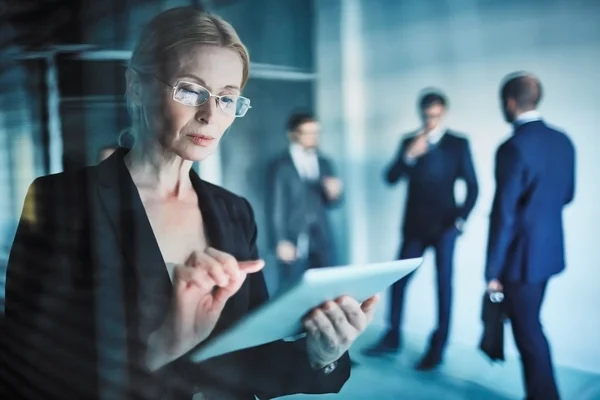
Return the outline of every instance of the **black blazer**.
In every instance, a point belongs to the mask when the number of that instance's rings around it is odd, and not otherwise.
[[[310,368],[303,342],[277,342],[223,356],[198,364],[191,363],[185,355],[152,374],[145,368],[144,357],[148,335],[164,320],[172,293],[172,285],[139,195],[123,161],[126,151],[121,149],[98,166],[37,179],[30,187],[8,263],[6,289],[6,320],[9,334],[7,383],[15,392],[15,398],[42,399],[58,399],[191,398],[192,393],[201,391],[219,399],[253,399],[255,394],[262,399],[297,393],[317,393],[338,392],[349,377],[351,364],[346,353],[336,370],[328,375]],[[257,259],[257,231],[251,206],[246,200],[200,179],[192,170],[190,176],[202,210],[209,244],[242,260]],[[238,293],[228,301],[213,336],[268,299],[263,274],[250,275]]]
[[[329,207],[338,204],[340,200],[333,201],[329,200],[322,185],[321,180],[326,177],[334,177],[335,175],[331,162],[322,155],[318,154],[319,174],[319,180],[313,183],[308,183],[303,180],[296,169],[289,151],[287,151],[272,162],[269,168],[269,193],[268,214],[270,219],[271,241],[274,246],[280,241],[287,240],[296,243],[299,234],[307,229],[309,224],[318,224],[326,239],[330,242],[332,235],[330,223],[327,213]],[[322,243],[326,247],[329,243]]]
[[[457,219],[467,219],[475,205],[478,195],[478,184],[474,168],[468,140],[461,135],[448,129],[430,151],[421,157],[412,165],[408,165],[405,161],[405,154],[408,147],[414,138],[414,134],[407,135],[402,141],[396,156],[392,163],[385,171],[385,180],[391,185],[403,178],[408,178],[408,192],[404,215],[403,232],[405,237],[411,237],[430,238],[439,236],[449,229],[453,229]],[[454,187],[457,179],[464,179],[467,187],[467,193],[464,203],[460,205],[456,204],[454,193]]]

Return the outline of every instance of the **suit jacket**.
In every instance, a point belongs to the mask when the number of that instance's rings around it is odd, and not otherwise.
[[[468,140],[451,131],[447,130],[437,143],[424,155],[416,160],[414,164],[410,165],[406,163],[405,158],[406,150],[414,138],[414,134],[408,135],[402,141],[394,161],[386,170],[385,179],[389,184],[393,184],[404,178],[408,178],[408,192],[405,208],[403,228],[404,237],[435,237],[452,228],[457,219],[467,219],[475,204],[478,194],[478,185],[470,151]],[[460,206],[456,204],[454,193],[454,187],[457,180],[462,178],[466,182],[467,194],[464,203]]]
[[[546,125],[543,121],[538,120],[522,124],[515,129],[514,135],[501,145],[497,151],[495,173],[496,189],[490,221],[485,280],[499,279],[504,282],[518,282],[533,283],[545,281],[551,276],[562,271],[565,267],[562,213],[563,207],[573,200],[575,183],[575,149],[567,135]]]
[[[288,151],[273,161],[269,168],[269,209],[268,214],[270,218],[271,237],[274,247],[279,241],[288,240],[295,244],[301,232],[306,232],[310,224],[318,226],[328,243],[320,244],[325,245],[331,242],[332,234],[327,212],[330,206],[337,204],[339,200],[333,202],[328,199],[321,181],[325,177],[334,176],[333,166],[329,160],[321,155],[318,156],[319,170],[319,180],[312,183],[304,181],[298,172]]]
[[[350,375],[350,363],[347,354],[329,376],[310,368],[303,342],[276,342],[226,355],[198,364],[191,363],[185,355],[153,374],[145,368],[146,338],[164,321],[172,294],[172,285],[158,246],[137,190],[123,161],[125,150],[120,150],[96,167],[39,178],[30,187],[9,259],[6,287],[6,321],[10,332],[7,381],[20,394],[13,398],[56,399],[191,398],[192,393],[199,391],[219,399],[237,399],[270,398],[289,394],[338,392]],[[190,178],[199,200],[209,244],[242,260],[257,259],[257,230],[251,206],[246,200],[200,179],[192,170]],[[249,275],[237,294],[228,301],[212,337],[267,300],[267,291],[262,273]]]

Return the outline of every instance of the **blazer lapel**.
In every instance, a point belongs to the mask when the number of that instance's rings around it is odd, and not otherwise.
[[[292,176],[293,174],[293,179],[295,179],[300,182],[304,182],[304,178],[302,177],[295,164],[292,157],[290,152],[288,151],[285,157],[285,166],[290,169]]]
[[[327,177],[331,175],[331,171],[329,171],[327,163],[324,157],[320,154],[318,155],[319,175],[319,181],[323,178]]]
[[[107,217],[120,245],[120,250],[123,256],[122,271],[125,287],[125,297],[128,327],[136,329],[139,337],[145,341],[148,335],[159,326],[168,310],[172,293],[172,285],[160,250],[138,192],[124,163],[125,149],[120,149],[98,166],[98,195],[105,208]]]
[[[232,232],[232,222],[226,206],[223,201],[214,194],[209,185],[202,181],[194,170],[190,170],[190,178],[193,187],[198,197],[199,206],[202,214],[202,218],[209,246],[224,252],[230,253],[235,249],[230,248]]]
[[[210,246],[216,249],[230,254],[239,259],[248,256],[244,252],[243,243],[240,243],[240,234],[236,232],[235,219],[235,211],[227,204],[225,200],[216,193],[213,186],[201,180],[194,170],[190,170],[190,179],[198,197],[206,234]],[[240,313],[248,308],[249,296],[248,286],[244,284],[237,294],[230,298],[226,305],[211,337],[221,332],[233,323],[239,317]]]

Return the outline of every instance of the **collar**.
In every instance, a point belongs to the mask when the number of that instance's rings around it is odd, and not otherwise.
[[[438,125],[436,128],[429,132],[428,136],[428,140],[429,144],[434,145],[438,143],[442,138],[448,129],[446,127],[442,125]],[[421,129],[415,132],[414,133],[414,137],[415,136],[419,135],[422,131]]]
[[[440,124],[433,130],[429,133],[428,138],[429,143],[434,145],[438,143],[446,132],[446,127]]]
[[[520,114],[516,117],[513,123],[513,126],[517,127],[526,123],[541,120],[542,118],[540,114],[537,110],[532,110]]]
[[[290,153],[294,156],[298,155],[304,157],[313,155],[317,153],[316,150],[305,149],[305,148],[300,145],[296,143],[291,143],[290,146]]]

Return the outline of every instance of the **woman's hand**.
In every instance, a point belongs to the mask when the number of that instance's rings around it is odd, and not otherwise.
[[[329,301],[312,311],[305,319],[303,323],[307,333],[307,350],[311,366],[316,369],[322,368],[338,360],[350,347],[357,337],[361,335],[372,320],[376,306],[380,297],[376,295],[368,299],[361,304],[354,299],[347,296],[340,297],[334,301]]]
[[[213,330],[228,299],[236,293],[241,287],[248,274],[260,271],[264,266],[264,260],[239,262],[231,255],[209,247],[202,253],[193,253],[184,266],[175,266],[173,273],[174,294],[171,309],[160,329],[156,331],[150,336],[148,345],[147,362],[149,369],[154,370],[178,358],[206,339]]]

